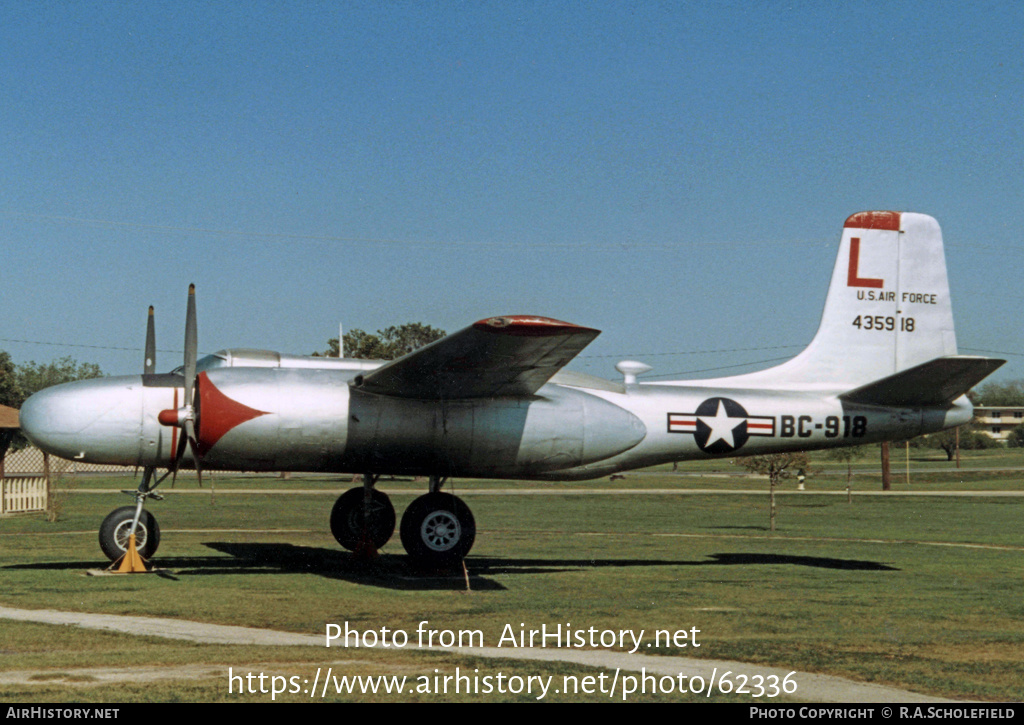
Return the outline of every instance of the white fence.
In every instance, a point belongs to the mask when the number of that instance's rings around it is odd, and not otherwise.
[[[54,475],[80,473],[92,473],[133,474],[136,469],[130,466],[123,466],[91,464],[49,456],[36,447],[32,446],[17,451],[9,452],[4,461],[4,474],[8,476],[23,475],[43,475],[45,463],[48,461],[50,472]]]
[[[2,478],[2,497],[0,497],[0,514],[38,512],[47,511],[48,501],[49,488],[47,479],[41,476],[9,477]]]
[[[67,462],[49,456],[36,448],[27,448],[9,453],[4,459],[2,474],[0,478],[0,514],[22,513],[46,511],[48,507],[50,482],[50,476],[59,472],[66,467]]]

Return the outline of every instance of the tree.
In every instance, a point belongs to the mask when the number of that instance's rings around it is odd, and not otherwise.
[[[1007,445],[1011,448],[1024,448],[1024,425],[1020,425],[1012,429],[1007,439]]]
[[[103,376],[100,367],[94,363],[79,363],[69,356],[65,356],[49,363],[41,364],[31,361],[18,367],[17,372],[18,381],[25,398],[34,393],[45,388],[71,381],[96,378]]]
[[[852,478],[852,465],[854,461],[865,456],[869,449],[867,446],[850,446],[844,447],[828,449],[825,454],[826,459],[845,464],[847,468],[847,486],[849,489]]]
[[[372,335],[360,329],[355,329],[345,334],[344,357],[349,358],[388,360],[395,359],[445,336],[445,331],[420,323],[408,323],[398,326],[391,326]],[[328,350],[313,355],[328,357],[338,357],[338,338],[330,338],[328,342]]]
[[[925,436],[926,443],[929,447],[943,450],[947,456],[947,460],[952,462],[955,457],[959,440],[959,448],[965,450],[980,450],[994,447],[998,444],[991,438],[983,433],[979,432],[973,424],[967,424],[957,428],[949,429]]]
[[[0,405],[16,408],[20,407],[23,396],[17,379],[15,366],[8,353],[0,350]],[[0,479],[3,475],[3,460],[10,446],[17,439],[17,431],[13,429],[0,429]]]
[[[20,408],[23,402],[32,394],[50,386],[81,379],[101,377],[102,373],[99,366],[93,363],[79,363],[67,355],[50,363],[42,364],[32,361],[23,365],[14,366],[7,352],[0,352],[0,403],[15,408]],[[16,451],[29,443],[19,431],[9,438],[9,443]]]
[[[975,405],[988,406],[1017,406],[1024,405],[1024,380],[1018,380],[1005,381],[1004,383],[989,382],[971,393],[970,398]]]
[[[25,396],[21,389],[15,366],[7,352],[0,351],[0,405],[16,408],[19,407]]]
[[[789,452],[751,456],[737,459],[735,463],[754,473],[769,476],[769,508],[770,530],[775,531],[776,506],[775,501],[775,488],[781,480],[792,475],[793,469],[809,471],[811,467],[809,455],[802,451]]]

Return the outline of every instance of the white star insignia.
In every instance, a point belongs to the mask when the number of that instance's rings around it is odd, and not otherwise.
[[[719,400],[717,412],[714,417],[702,416],[698,419],[707,425],[711,430],[708,438],[705,447],[709,447],[719,440],[723,440],[731,448],[735,448],[735,442],[732,433],[742,419],[730,418],[725,411],[723,401]]]

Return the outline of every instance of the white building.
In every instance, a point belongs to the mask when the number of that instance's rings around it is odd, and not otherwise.
[[[978,431],[986,434],[1000,442],[1005,443],[1013,429],[1024,424],[1024,406],[974,406],[975,423]]]

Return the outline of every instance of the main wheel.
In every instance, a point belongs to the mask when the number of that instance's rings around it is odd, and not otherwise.
[[[364,488],[352,488],[341,495],[334,505],[330,517],[330,525],[331,531],[338,543],[350,551],[357,550],[363,537],[364,525]],[[387,494],[371,488],[371,500],[369,508],[368,534],[375,547],[379,549],[389,541],[394,532],[396,521],[396,512]]]
[[[423,564],[446,566],[459,562],[468,554],[475,540],[475,520],[470,510],[462,500],[450,494],[437,492],[424,495],[414,500],[404,512],[401,523],[400,534],[403,545],[412,559]]]
[[[136,510],[136,506],[125,506],[112,511],[102,522],[99,532],[99,543],[104,554],[112,561],[118,560],[127,552],[131,527]],[[146,510],[142,510],[135,533],[136,550],[144,558],[150,558],[155,554],[160,542],[160,531],[155,517]]]

